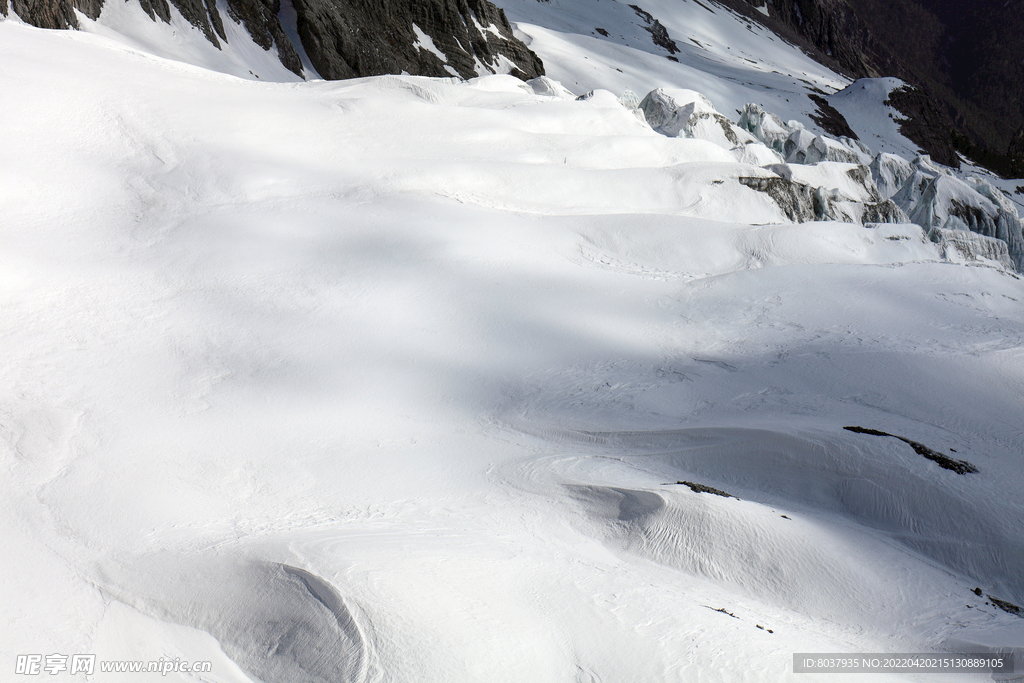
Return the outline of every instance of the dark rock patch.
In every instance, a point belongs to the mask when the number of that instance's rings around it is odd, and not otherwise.
[[[845,117],[828,102],[820,93],[810,93],[809,98],[817,105],[817,112],[810,115],[811,119],[827,133],[832,136],[858,139],[857,135],[849,125]]]
[[[953,122],[950,116],[940,109],[939,104],[929,93],[918,87],[906,86],[892,91],[884,104],[891,106],[907,118],[897,121],[901,133],[930,154],[933,160],[952,168],[960,169],[960,162],[955,143]]]
[[[890,199],[875,203],[869,203],[865,204],[865,211],[862,218],[862,223],[903,223],[909,220],[904,212]],[[899,238],[889,238],[892,239],[901,239]]]
[[[1024,126],[1021,126],[1014,135],[1009,146],[1007,155],[1009,159],[1011,174],[1016,177],[1024,177]],[[1021,193],[1024,188],[1018,187],[1016,192]]]
[[[963,460],[956,460],[940,453],[918,442],[878,430],[854,426],[848,426],[843,428],[854,433],[895,438],[911,446],[916,453],[934,462],[945,469],[951,470],[961,475],[980,472],[975,465]]]
[[[737,180],[743,185],[757,191],[767,194],[782,210],[788,219],[796,223],[809,222],[817,219],[817,213],[815,209],[815,193],[808,185],[777,177],[741,177]]]
[[[739,500],[737,497],[715,488],[700,484],[687,481],[677,481],[675,485],[684,485],[689,487],[694,493],[707,493],[728,498],[733,498]]]
[[[1018,55],[1024,54],[1024,15],[1018,3],[1001,0],[976,0],[967,12],[963,3],[947,0],[798,0],[770,3],[769,17],[754,8],[763,6],[763,0],[716,0],[720,3],[763,25],[787,41],[797,45],[819,62],[855,78],[894,76],[925,89],[929,94],[937,112],[944,116],[943,131],[933,134],[934,147],[915,125],[908,124],[909,137],[936,160],[957,168],[957,157],[951,152],[951,145],[970,158],[1008,177],[1024,176],[1024,168],[1009,176],[1011,158],[1006,152],[1024,112],[1024,63]]]
[[[1024,610],[1020,607],[1012,603],[994,597],[988,594],[988,597],[992,604],[998,607],[1007,613],[1024,618]]]
[[[415,0],[409,3],[396,0],[294,0],[299,35],[302,45],[319,74],[328,80],[401,73],[426,76],[471,78],[491,72],[478,73],[478,63],[497,71],[507,68],[511,74],[524,80],[544,75],[542,60],[514,36],[504,12],[487,0]],[[226,0],[229,16],[243,24],[255,43],[268,50],[276,46],[283,66],[298,74],[303,71],[296,47],[287,37],[279,18],[280,0]],[[23,21],[42,28],[57,29],[78,28],[75,9],[94,19],[100,15],[104,0],[13,0],[13,10]],[[216,0],[169,0],[216,48],[227,38]],[[171,20],[168,0],[125,0],[139,3],[152,19]],[[447,62],[418,44],[414,25],[431,38],[437,49],[445,55]]]
[[[273,46],[277,46],[280,60],[285,67],[300,76],[302,72],[302,63],[297,51],[285,34],[278,17],[281,7],[280,0],[231,0],[227,10],[231,18],[242,23],[255,43],[265,50],[270,50]]]
[[[675,42],[670,38],[666,28],[655,18],[650,13],[635,5],[629,5],[647,24],[644,28],[651,34],[653,43],[658,46],[666,50],[672,55],[680,51]]]
[[[734,614],[726,610],[724,607],[716,609],[706,605],[704,606],[716,612],[725,614],[733,618],[740,618]]]
[[[514,36],[504,12],[486,0],[419,0],[407,3],[394,0],[295,0],[300,37],[313,65],[323,77],[331,80],[406,72],[416,75],[443,77],[454,75],[447,67],[463,78],[477,77],[476,60],[490,65],[503,56],[516,65],[511,74],[522,79],[533,78],[544,74],[542,61]],[[438,50],[445,55],[447,63],[428,50],[418,47],[414,24],[431,39]],[[499,35],[479,30],[478,26],[495,28]]]

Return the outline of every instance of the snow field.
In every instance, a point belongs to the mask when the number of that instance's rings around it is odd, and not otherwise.
[[[974,598],[973,586],[1017,602],[1024,598],[1020,467],[1022,288],[1017,276],[990,266],[945,263],[917,225],[787,224],[767,198],[733,181],[760,172],[706,141],[659,137],[604,95],[577,103],[496,75],[466,84],[404,77],[298,84],[256,83],[141,54],[90,35],[42,32],[4,21],[0,33],[4,165],[0,165],[3,372],[4,537],[10,544],[2,596],[11,652],[98,652],[101,658],[213,660],[218,681],[351,680],[493,681],[817,680],[789,672],[794,651],[911,651],[973,644],[1022,647],[1024,622]],[[962,477],[922,458],[900,441],[842,431],[851,423],[899,434],[974,462],[981,473]],[[743,500],[692,492],[677,479],[715,486]]]

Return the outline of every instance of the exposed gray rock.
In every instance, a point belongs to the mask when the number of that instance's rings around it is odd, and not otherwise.
[[[281,7],[280,0],[230,0],[228,7],[229,16],[243,25],[255,43],[267,51],[276,46],[280,60],[285,67],[298,75],[302,75],[302,63],[295,47],[287,37],[278,18]]]
[[[743,185],[757,191],[765,193],[777,204],[790,221],[797,223],[807,222],[817,220],[824,214],[826,208],[821,205],[821,199],[810,186],[779,177],[741,177],[737,180]]]
[[[831,135],[842,138],[848,138],[856,140],[857,136],[843,115],[837,110],[820,93],[813,93],[808,96],[816,105],[816,112],[810,115],[812,120],[823,130]]]
[[[90,10],[93,3],[89,1],[84,7],[78,7],[77,3],[66,0],[11,0],[11,7],[14,13],[25,22],[38,27],[48,29],[57,29],[78,28],[78,22],[74,12],[76,8],[91,17]]]
[[[898,122],[901,133],[921,148],[928,151],[929,155],[944,165],[954,168],[960,168],[960,161],[954,144],[953,123],[949,115],[941,109],[938,102],[922,87],[905,86],[893,90],[885,104],[891,106],[906,117]]]
[[[672,54],[678,53],[679,49],[675,42],[670,38],[666,28],[661,24],[659,20],[653,17],[650,13],[635,5],[629,5],[646,23],[645,29],[651,34],[653,43]]]
[[[1018,55],[1024,54],[1024,14],[1019,3],[1006,0],[976,0],[970,4],[951,0],[774,0],[765,4],[764,0],[716,0],[805,49],[815,59],[853,77],[894,76],[919,86],[918,100],[897,103],[907,122],[904,134],[937,159],[954,167],[958,165],[954,144],[974,160],[1002,173],[1008,144],[1021,123],[1024,100],[1024,63]],[[1020,157],[1017,174],[1024,177],[1024,157]],[[753,8],[766,7],[767,13]]]
[[[417,0],[413,3],[394,0],[295,0],[299,34],[313,65],[324,78],[336,79],[407,72],[412,74],[439,77],[456,75],[465,78],[501,71],[505,67],[513,75],[525,80],[543,75],[543,65],[540,59],[514,36],[503,11],[486,0]],[[444,59],[425,47],[417,34],[416,28],[428,37]]]
[[[880,202],[883,198],[880,194],[868,167],[859,164],[858,166],[847,171],[846,175],[858,185],[862,188],[871,201],[876,202]]]
[[[864,212],[861,218],[862,224],[875,223],[884,223],[903,224],[911,222],[906,213],[901,209],[890,199],[886,199],[876,203],[868,203],[864,204]]]
[[[739,183],[769,195],[789,219],[795,222],[823,220],[864,224],[873,223],[910,223],[907,215],[893,202],[880,196],[867,168],[863,166],[855,166],[845,172],[845,177],[853,183],[837,179],[832,182],[842,187],[816,186],[808,182],[806,174],[802,180],[796,180],[794,171],[801,167],[788,164],[773,164],[763,167],[779,175],[776,177],[740,178]],[[820,179],[836,178],[833,171],[815,174]]]
[[[407,72],[414,75],[469,78],[490,73],[509,73],[524,80],[543,75],[542,61],[514,36],[503,11],[486,0],[294,0],[298,29],[303,47],[317,71],[327,80]],[[283,65],[299,75],[303,71],[296,47],[287,37],[279,18],[280,0],[226,0],[229,17],[242,23],[256,44],[267,50],[275,47]],[[74,9],[93,19],[99,17],[104,0],[13,0],[13,11],[25,22],[43,28],[62,29],[79,27]],[[200,29],[209,41],[217,47],[227,38],[216,0],[170,0],[188,22]],[[170,9],[167,0],[125,0],[139,3],[151,18],[170,22]],[[433,49],[423,43],[423,35],[433,42]]]

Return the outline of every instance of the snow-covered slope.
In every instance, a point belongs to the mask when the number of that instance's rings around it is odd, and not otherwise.
[[[1024,602],[1024,515],[1020,425],[1024,416],[1024,287],[1018,276],[990,261],[952,259],[916,225],[789,221],[773,198],[739,181],[779,177],[712,141],[659,135],[617,100],[623,88],[644,92],[644,82],[614,82],[580,102],[553,83],[495,76],[468,83],[395,76],[344,82],[264,83],[148,55],[96,35],[42,31],[0,22],[0,150],[0,298],[3,347],[0,424],[4,485],[3,635],[9,655],[94,653],[101,659],[212,661],[213,674],[64,676],[63,681],[515,681],[836,680],[791,672],[793,652],[902,652],[1024,646],[1024,620],[993,604]],[[788,118],[784,93],[755,99],[751,87],[706,73],[694,85],[722,112],[754,100]],[[861,191],[840,161],[802,171]],[[532,38],[580,51],[589,40],[537,29]],[[979,470],[960,474],[921,454],[934,451]],[[659,20],[674,31],[668,2]],[[842,428],[883,430],[904,440]]]
[[[302,81],[302,77],[286,68],[281,62],[276,45],[266,50],[255,43],[245,27],[222,6],[221,18],[227,38],[216,46],[206,38],[201,30],[188,22],[173,4],[169,4],[170,23],[151,19],[137,2],[106,2],[99,17],[93,20],[82,14],[78,15],[79,29],[84,32],[99,35],[143,53],[178,61],[246,79],[285,82]],[[305,78],[318,78],[304,51],[300,51]]]
[[[638,4],[608,0],[581,2],[570,0],[500,0],[496,3],[514,24],[521,39],[544,60],[547,74],[578,93],[601,87],[616,92],[631,90],[642,95],[656,88],[687,88],[706,95],[719,111],[733,118],[750,101],[787,119],[807,120],[816,108],[806,95],[814,87],[829,93],[845,87],[850,81],[817,63],[769,31],[716,4],[690,0],[651,0]]]

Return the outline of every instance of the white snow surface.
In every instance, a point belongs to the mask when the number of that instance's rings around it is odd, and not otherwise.
[[[708,141],[658,135],[616,100],[624,89],[693,88],[725,112],[752,100],[789,120],[784,86],[818,67],[791,47],[695,2],[644,4],[684,49],[708,44],[690,83],[673,82],[633,45],[643,28],[615,43],[558,31],[563,2],[507,1],[510,16],[533,2],[535,24],[517,24],[570,91],[607,89],[579,102],[553,82],[492,76],[467,82],[391,76],[343,82],[265,83],[155,56],[95,34],[41,31],[10,21],[0,23],[0,150],[0,297],[3,353],[0,395],[4,641],[9,654],[98,653],[99,660],[210,659],[214,676],[103,677],[102,681],[635,681],[840,680],[791,672],[794,652],[919,652],[986,646],[1024,649],[1024,620],[993,607],[987,595],[1024,605],[1024,510],[1021,425],[1024,421],[1024,282],[992,263],[947,261],[919,226],[784,222],[777,205],[735,179],[773,174]],[[918,454],[902,440],[843,431],[848,424],[883,430],[977,465],[978,474],[957,475]],[[730,27],[753,36],[761,80],[745,82]],[[821,164],[804,172],[844,182],[850,166]],[[601,0],[607,31],[628,6]],[[721,488],[737,499],[695,492],[677,480]],[[624,71],[610,81],[610,49]],[[890,673],[871,680],[922,680]]]

